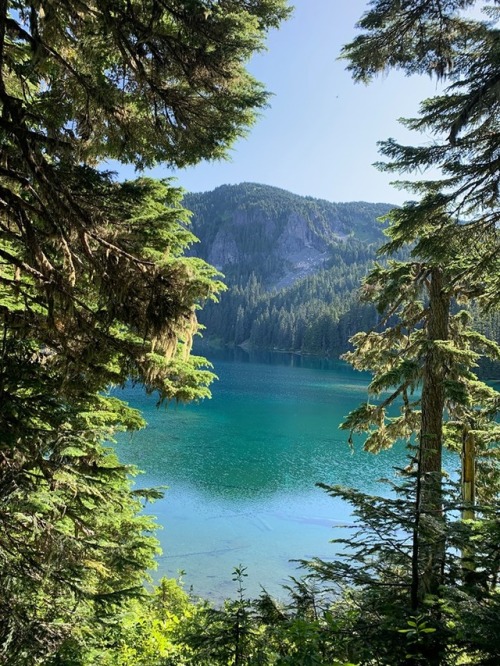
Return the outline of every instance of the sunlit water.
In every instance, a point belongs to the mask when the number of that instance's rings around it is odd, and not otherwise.
[[[196,595],[217,600],[234,594],[233,568],[241,563],[247,567],[246,587],[248,595],[258,595],[261,585],[277,596],[283,596],[281,588],[290,575],[297,575],[296,565],[289,560],[315,557],[332,558],[336,547],[329,540],[341,535],[340,525],[350,523],[349,508],[314,486],[318,482],[353,486],[368,493],[386,494],[386,489],[377,480],[391,475],[392,467],[405,463],[406,452],[402,446],[375,456],[362,451],[359,441],[352,451],[347,443],[348,433],[339,430],[339,424],[346,414],[366,398],[367,375],[355,372],[343,363],[283,354],[249,355],[239,349],[231,353],[213,353],[209,355],[219,379],[213,386],[213,398],[198,404],[157,409],[154,396],[147,397],[140,388],[125,389],[120,396],[141,410],[149,423],[146,429],[131,436],[121,435],[117,447],[121,460],[137,465],[145,473],[136,480],[139,486],[168,486],[165,497],[148,508],[162,527],[158,534],[163,550],[155,576],[165,575],[175,577],[180,569],[185,571],[184,580]]]

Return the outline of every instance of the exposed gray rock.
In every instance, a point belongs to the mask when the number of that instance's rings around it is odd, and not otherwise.
[[[376,218],[386,213],[392,207],[387,204],[347,203],[337,204],[308,197],[302,197],[280,189],[252,183],[245,183],[240,185],[222,186],[211,192],[187,195],[185,205],[193,211],[193,231],[202,241],[194,249],[197,255],[206,259],[224,273],[247,275],[254,271],[266,288],[281,288],[322,268],[330,257],[331,248],[345,242],[350,237],[358,238],[364,242],[382,243],[382,229]]]

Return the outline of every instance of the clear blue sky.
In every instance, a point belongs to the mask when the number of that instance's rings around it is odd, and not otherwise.
[[[409,78],[395,72],[380,78],[367,86],[354,83],[345,68],[346,63],[337,60],[341,47],[354,36],[356,22],[367,8],[368,2],[364,0],[295,0],[295,11],[292,18],[269,36],[267,51],[254,57],[249,66],[250,71],[273,93],[270,103],[246,138],[235,145],[227,162],[204,162],[196,167],[174,172],[163,167],[150,172],[157,177],[176,176],[180,185],[191,192],[208,191],[224,183],[257,182],[277,186],[299,194],[323,198],[332,201],[348,201],[361,200],[377,202],[401,203],[412,195],[393,189],[390,183],[394,176],[378,172],[372,165],[379,157],[376,142],[391,137],[408,144],[431,141],[432,137],[411,134],[397,122],[397,118],[417,115],[419,101],[436,93],[436,82],[427,78],[415,77]],[[132,170],[119,168],[121,177],[132,177]]]

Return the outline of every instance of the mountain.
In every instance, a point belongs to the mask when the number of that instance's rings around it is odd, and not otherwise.
[[[383,225],[377,220],[392,208],[391,204],[362,202],[334,203],[310,197],[299,196],[278,188],[252,183],[225,185],[210,192],[185,195],[184,205],[193,212],[192,229],[200,241],[191,251],[213,264],[225,275],[225,281],[229,288],[218,304],[208,304],[201,313],[200,320],[206,327],[205,338],[215,339],[224,344],[244,344],[259,347],[328,354],[337,354],[346,348],[348,337],[361,328],[372,326],[377,319],[372,307],[358,304],[356,293],[362,277],[366,274],[378,248],[384,241]]]
[[[282,189],[253,183],[245,183],[238,185],[224,185],[211,192],[186,195],[185,204],[193,213],[193,230],[201,242],[194,251],[225,273],[232,280],[248,277],[253,271],[266,288],[280,288],[318,270],[329,262],[333,249],[340,248],[348,249],[357,245],[381,244],[383,240],[383,227],[376,219],[388,212],[392,206],[388,204],[372,204],[363,202],[345,203],[333,203],[323,200],[296,195]]]

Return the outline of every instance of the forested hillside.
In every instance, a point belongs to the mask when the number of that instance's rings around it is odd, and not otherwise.
[[[187,195],[185,206],[193,211],[193,232],[202,241],[193,248],[197,254],[217,267],[224,275],[229,290],[221,296],[219,304],[207,304],[200,318],[206,327],[205,338],[225,344],[247,344],[254,347],[273,348],[325,354],[336,354],[345,349],[349,337],[357,330],[371,327],[377,321],[374,308],[358,303],[357,292],[361,279],[367,273],[384,238],[383,225],[377,220],[391,209],[390,204],[358,202],[339,203],[299,196],[278,188],[250,183],[222,186],[211,192]]]

